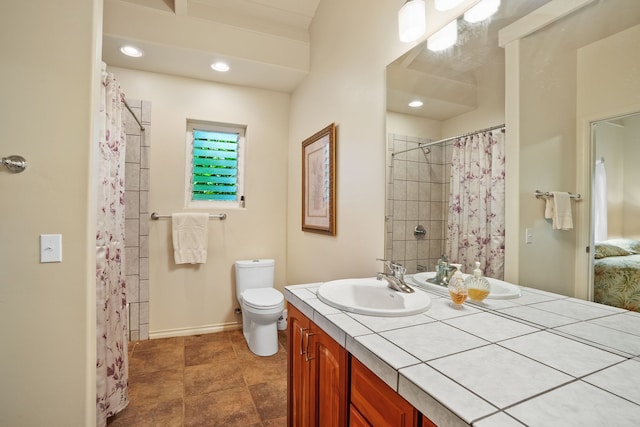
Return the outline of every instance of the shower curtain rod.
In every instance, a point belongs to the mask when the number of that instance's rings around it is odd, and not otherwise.
[[[137,117],[131,108],[126,101],[127,100],[123,100],[125,106],[129,112],[130,112],[134,119],[137,123],[138,124],[141,131],[145,131],[145,129],[141,122]]]
[[[442,143],[472,135],[486,132],[497,129],[504,128],[506,124],[498,125],[483,129],[456,136],[447,138],[432,142],[419,144],[417,147],[410,148],[399,152],[392,153],[392,157],[393,156],[418,149]]]

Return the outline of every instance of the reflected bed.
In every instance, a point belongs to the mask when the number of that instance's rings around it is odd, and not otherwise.
[[[640,241],[631,239],[614,239],[595,243],[594,278],[594,301],[600,303],[635,311],[640,311]]]

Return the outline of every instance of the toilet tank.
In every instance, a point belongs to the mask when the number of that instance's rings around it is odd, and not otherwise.
[[[236,284],[236,292],[238,296],[247,289],[262,288],[272,288],[274,285],[274,275],[275,261],[272,259],[255,259],[253,260],[239,260],[235,262]]]

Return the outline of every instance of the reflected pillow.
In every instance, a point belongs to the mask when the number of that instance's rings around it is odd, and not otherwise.
[[[599,259],[608,257],[621,256],[631,255],[636,253],[635,251],[631,251],[610,243],[609,241],[605,242],[599,242],[595,244],[595,259]]]
[[[640,253],[640,241],[635,239],[623,238],[618,238],[616,239],[612,239],[606,240],[606,244],[607,243],[614,245],[627,250],[628,251],[632,251],[636,253]]]

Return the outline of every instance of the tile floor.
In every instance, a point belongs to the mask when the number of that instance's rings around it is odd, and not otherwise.
[[[287,373],[286,332],[279,331],[279,352],[271,357],[260,357],[253,354],[248,348],[240,330],[194,336],[159,339],[129,343],[129,389],[130,403],[124,411],[109,419],[108,427],[158,426],[167,427],[223,426],[228,427],[286,427],[286,389]]]

